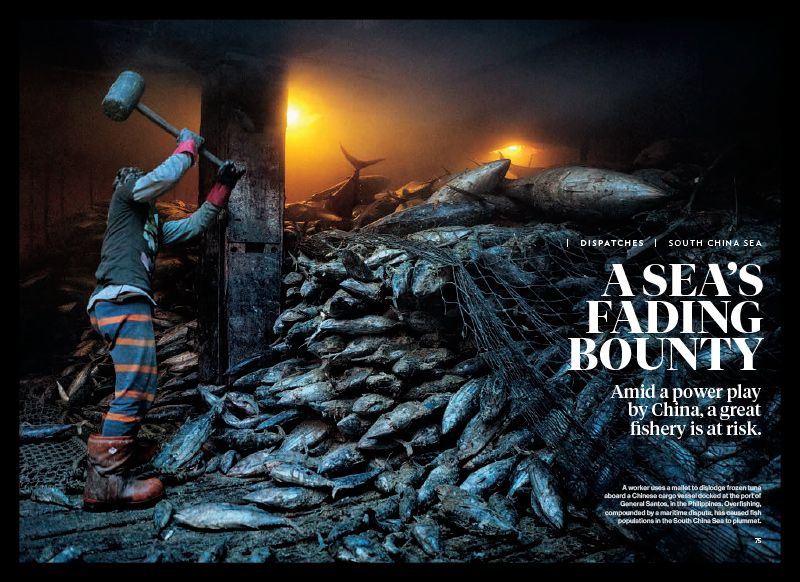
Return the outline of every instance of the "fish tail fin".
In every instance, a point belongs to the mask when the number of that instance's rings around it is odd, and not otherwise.
[[[347,160],[353,167],[357,172],[365,168],[378,163],[385,160],[385,158],[381,158],[370,160],[360,160],[348,153],[341,143],[340,146],[341,150],[344,156]]]
[[[336,485],[333,486],[331,494],[332,500],[335,500],[338,492],[340,490],[340,486]]]

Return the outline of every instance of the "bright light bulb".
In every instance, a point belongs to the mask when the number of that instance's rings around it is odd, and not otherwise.
[[[296,126],[299,122],[301,117],[299,109],[293,105],[290,104],[287,108],[287,126],[290,127]]]

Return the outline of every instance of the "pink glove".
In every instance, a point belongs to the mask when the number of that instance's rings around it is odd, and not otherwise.
[[[195,162],[198,154],[196,142],[192,139],[187,139],[179,144],[173,154],[184,153],[189,155],[192,161],[193,166]]]
[[[206,200],[219,208],[226,208],[232,189],[230,186],[224,185],[216,181],[212,186],[207,196]]]

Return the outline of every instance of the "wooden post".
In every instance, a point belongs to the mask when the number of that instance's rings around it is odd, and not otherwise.
[[[219,383],[229,367],[266,349],[272,340],[272,327],[280,311],[284,190],[284,150],[287,89],[283,67],[264,64],[265,59],[238,57],[222,61],[204,81],[201,105],[201,132],[209,149],[224,159],[231,159],[246,166],[247,171],[232,194],[228,209],[206,233],[202,248],[197,289],[199,294],[200,377],[202,381]],[[218,168],[203,158],[200,167],[200,193],[202,203]]]

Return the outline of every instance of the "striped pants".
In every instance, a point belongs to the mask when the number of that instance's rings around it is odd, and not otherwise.
[[[136,436],[142,419],[155,399],[157,387],[156,351],[152,318],[152,304],[144,297],[134,296],[119,303],[108,301],[99,301],[95,303],[89,314],[93,326],[105,340],[114,364],[116,380],[114,397],[104,418],[101,434],[105,436]]]

